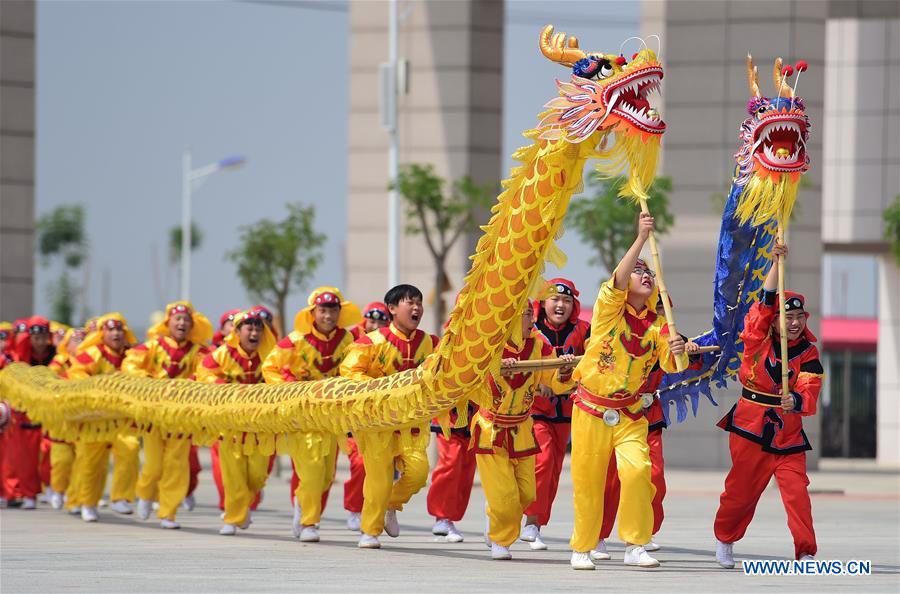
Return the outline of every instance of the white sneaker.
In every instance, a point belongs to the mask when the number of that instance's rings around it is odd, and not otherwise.
[[[508,547],[505,547],[496,543],[492,543],[491,548],[491,558],[494,560],[509,560],[513,558],[510,552]]]
[[[448,535],[450,528],[451,522],[446,519],[437,519],[433,526],[432,531],[433,535],[444,536]]]
[[[252,523],[252,514],[249,510],[248,512],[245,521],[241,524],[238,527],[243,530],[247,530],[250,526]]]
[[[799,561],[814,561],[815,557],[813,555],[807,554],[803,554],[799,559]]]
[[[53,510],[58,510],[63,507],[64,499],[63,493],[53,492],[50,499],[50,504]]]
[[[154,500],[153,502],[152,500],[152,510],[154,511],[158,511],[159,509],[159,502]]]
[[[570,561],[571,567],[576,570],[594,570],[595,566],[590,557],[589,552],[577,552],[573,551]]]
[[[358,548],[367,549],[381,549],[381,544],[378,538],[376,537],[365,534],[362,534],[358,543]]]
[[[160,525],[163,529],[180,529],[181,525],[174,520],[171,520],[167,518],[161,520]]]
[[[733,543],[726,543],[716,540],[716,560],[719,565],[724,568],[731,569],[735,567],[735,563],[733,555]]]
[[[219,514],[220,520],[224,520],[225,516],[226,515],[224,511],[223,511]]]
[[[37,507],[35,498],[31,497],[27,497],[22,500],[23,502],[19,509],[26,510],[33,510]]]
[[[236,535],[237,531],[237,527],[232,524],[224,524],[219,531],[219,535],[231,536]]]
[[[656,543],[652,540],[646,544],[644,545],[644,549],[649,552],[653,552],[657,551],[661,549],[661,546]]]
[[[182,508],[188,511],[193,511],[196,505],[196,501],[194,496],[193,494],[187,495],[184,499],[182,503]]]
[[[631,545],[626,547],[624,558],[624,565],[643,567],[647,568],[659,566],[659,562],[647,553],[643,546],[637,545]]]
[[[86,522],[98,522],[98,512],[96,507],[83,506],[81,509],[81,519]]]
[[[51,493],[53,492],[50,487],[46,487],[44,491],[38,494],[36,498],[37,502],[46,504],[49,503]]]
[[[548,550],[548,545],[544,543],[541,537],[540,532],[535,537],[534,541],[529,543],[531,550]]]
[[[534,542],[535,538],[539,535],[539,527],[535,525],[531,524],[526,524],[522,530],[520,536],[520,540],[527,542]]]
[[[447,542],[452,543],[459,543],[464,541],[464,537],[460,531],[456,528],[453,522],[449,522],[449,526],[448,531],[446,537]]]
[[[121,514],[125,515],[129,515],[133,513],[133,508],[130,502],[126,500],[116,500],[110,505],[110,509],[115,512]]]
[[[108,507],[109,503],[108,499],[104,498],[100,498],[102,499],[98,502],[98,508],[103,508]]]
[[[307,526],[302,528],[298,539],[302,542],[319,542],[320,537],[318,532],[314,526]]]
[[[356,532],[360,531],[361,518],[361,514],[357,512],[351,512],[347,520],[346,524],[348,530]]]
[[[384,531],[391,537],[397,538],[400,533],[399,523],[397,517],[397,511],[390,509],[386,511],[384,522]]]
[[[608,552],[606,544],[604,539],[601,539],[598,544],[594,550],[590,551],[589,556],[592,561],[599,561],[610,560],[611,556]]]
[[[81,507],[79,506],[75,506],[67,509],[67,513],[73,516],[80,516],[81,512]]]
[[[152,502],[149,500],[140,499],[140,497],[137,501],[137,513],[138,517],[142,520],[146,520],[149,518],[152,511]]]
[[[301,524],[302,510],[299,504],[295,502],[293,509],[292,526],[292,533],[295,538],[299,538],[302,528]]]

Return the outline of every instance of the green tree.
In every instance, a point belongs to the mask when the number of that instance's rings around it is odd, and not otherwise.
[[[885,222],[884,237],[889,243],[889,247],[896,260],[898,265],[900,265],[900,195],[896,195],[894,202],[883,212],[883,218]]]
[[[481,186],[473,182],[470,177],[465,176],[449,184],[446,180],[436,174],[431,164],[412,164],[402,166],[395,184],[389,187],[397,190],[405,201],[407,225],[405,230],[408,235],[422,235],[435,264],[435,323],[439,332],[445,320],[447,310],[442,294],[451,289],[446,269],[446,262],[449,252],[464,233],[479,229],[479,216],[489,208],[496,192],[492,185]]]
[[[262,220],[250,225],[240,227],[240,246],[227,254],[228,258],[236,264],[238,276],[251,299],[276,309],[283,336],[286,332],[286,300],[294,289],[304,289],[322,260],[321,247],[327,237],[314,229],[315,208],[311,206],[305,207],[299,204],[287,204],[288,217],[280,221]]]
[[[182,250],[182,227],[180,225],[169,228],[169,259],[172,264],[176,264],[180,262]],[[191,244],[190,248],[192,252],[196,251],[201,245],[203,240],[203,232],[192,220],[191,225]]]
[[[80,289],[69,276],[80,269],[87,255],[88,245],[84,229],[85,214],[83,205],[60,205],[36,221],[37,249],[42,266],[46,268],[58,261],[62,267],[62,272],[59,278],[48,285],[48,294],[51,304],[51,315],[55,320],[72,326],[79,297]]]
[[[590,263],[603,266],[611,273],[634,241],[639,210],[629,201],[619,197],[619,189],[626,181],[624,177],[605,179],[593,173],[589,179],[588,186],[593,195],[574,199],[567,213],[566,226],[575,229],[584,243],[592,249],[593,253]],[[674,217],[668,210],[668,194],[672,187],[670,178],[662,177],[656,179],[648,190],[650,210],[654,217],[657,236],[665,234],[674,222]]]

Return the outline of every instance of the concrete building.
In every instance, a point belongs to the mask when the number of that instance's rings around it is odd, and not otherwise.
[[[443,178],[454,180],[468,174],[479,184],[497,184],[501,174],[503,1],[441,0],[409,4],[401,16],[398,53],[410,63],[409,91],[399,99],[400,163],[432,163]],[[388,135],[379,125],[379,64],[388,60],[388,2],[350,2],[350,50],[348,72],[350,79],[349,171],[345,276],[347,293],[360,300],[381,300],[387,285],[387,194],[387,157]],[[400,280],[417,285],[427,296],[435,285],[433,261],[421,237],[402,235],[400,242]],[[472,241],[461,240],[450,255],[447,267],[450,278],[457,285],[467,268]],[[433,331],[437,322],[429,314],[427,303],[423,328]],[[456,286],[444,298],[451,304]]]
[[[10,320],[31,314],[33,297],[34,265],[33,234],[34,230],[35,78],[35,4],[33,0],[4,0],[0,5],[0,320]]]

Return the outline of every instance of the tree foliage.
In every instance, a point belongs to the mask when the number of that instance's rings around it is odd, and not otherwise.
[[[449,252],[464,233],[477,230],[479,225],[478,217],[489,208],[496,192],[493,186],[476,184],[470,177],[465,176],[449,184],[445,179],[436,174],[432,165],[411,163],[402,166],[395,184],[389,187],[397,190],[404,200],[407,222],[405,232],[410,235],[422,235],[435,264],[435,280],[436,324],[439,329],[445,321],[446,309],[442,294],[451,288],[446,271],[446,259]]]
[[[69,325],[73,324],[81,290],[71,279],[70,273],[79,270],[87,257],[88,244],[84,228],[85,214],[83,205],[75,204],[58,206],[48,213],[38,218],[36,225],[37,243],[36,247],[43,267],[47,268],[57,261],[62,265],[62,272],[59,278],[48,283],[48,295],[51,305],[51,318]]]
[[[885,222],[884,235],[885,239],[889,242],[889,247],[891,252],[894,256],[898,265],[900,265],[900,195],[896,195],[894,202],[883,212],[883,218]]]
[[[182,251],[182,227],[179,225],[169,229],[169,259],[172,264],[180,262]],[[195,251],[201,246],[203,239],[203,231],[197,226],[195,222],[191,221],[191,252]]]
[[[626,181],[624,177],[605,179],[593,173],[587,183],[592,195],[574,199],[567,213],[566,227],[575,229],[584,243],[592,249],[593,253],[589,263],[603,266],[611,273],[634,241],[637,229],[638,211],[632,203],[619,197],[619,189]],[[648,206],[655,220],[656,235],[664,235],[675,221],[668,209],[668,193],[672,189],[671,179],[664,177],[656,179],[648,190]]]
[[[287,204],[288,216],[279,222],[266,219],[240,227],[240,245],[228,254],[228,258],[237,265],[237,274],[251,299],[273,308],[277,311],[284,334],[286,315],[286,301],[292,291],[305,289],[322,260],[321,247],[327,237],[314,229],[315,208],[297,204]]]

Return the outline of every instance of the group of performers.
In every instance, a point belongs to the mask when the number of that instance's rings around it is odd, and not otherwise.
[[[540,301],[528,302],[521,312],[521,339],[509,339],[502,354],[501,375],[488,378],[453,415],[449,433],[437,424],[340,434],[302,430],[282,436],[294,468],[292,534],[302,542],[318,542],[318,525],[331,488],[340,450],[350,458],[350,479],[343,485],[348,528],[360,532],[359,548],[381,548],[380,535],[400,536],[399,512],[429,481],[428,445],[434,431],[438,455],[427,496],[428,513],[434,518],[433,533],[453,543],[465,540],[455,524],[465,515],[477,467],[487,503],[485,538],[494,560],[511,559],[510,547],[519,539],[535,550],[547,549],[540,532],[550,521],[566,453],[570,443],[574,514],[571,567],[590,570],[611,557],[605,543],[617,518],[627,566],[656,567],[654,536],[662,526],[665,491],[662,432],[666,426],[660,401],[654,395],[664,375],[691,364],[700,347],[668,329],[653,271],[639,256],[653,228],[653,217],[641,214],[636,239],[596,298],[590,323],[582,320],[580,294],[572,282],[561,277],[549,281]],[[164,319],[150,329],[146,342],[139,343],[122,314],[108,312],[80,328],[62,329],[39,315],[0,327],[0,368],[12,361],[48,366],[68,380],[117,373],[161,379],[190,379],[200,382],[253,384],[314,381],[338,375],[360,380],[379,378],[420,366],[433,352],[440,339],[419,328],[424,309],[421,291],[407,284],[392,287],[381,301],[359,308],[334,287],[317,287],[295,319],[292,332],[279,339],[270,311],[261,306],[225,312],[215,333],[209,320],[185,300],[167,305]],[[718,425],[728,432],[732,463],[715,521],[716,559],[722,567],[734,567],[732,544],[743,537],[760,496],[773,475],[781,492],[798,560],[816,555],[805,456],[810,447],[802,428],[802,416],[814,415],[823,371],[807,323],[804,296],[788,292],[783,304],[776,299],[774,266],[764,283],[762,296],[746,317],[742,336],[745,352],[739,376],[744,389],[739,400]],[[110,510],[148,520],[155,506],[161,528],[178,529],[178,508],[191,506],[199,468],[190,435],[172,434],[156,426],[139,433],[124,427],[113,439],[82,436],[74,444],[56,440],[29,419],[27,411],[6,409],[9,417],[0,438],[0,495],[3,505],[33,510],[44,490],[51,506],[96,523],[112,457]],[[223,512],[220,534],[229,536],[249,527],[275,458],[246,447],[250,434],[219,439],[212,448],[213,471]],[[778,307],[787,310],[789,394],[782,394]],[[530,368],[522,362],[554,360],[557,365]],[[786,257],[788,248],[778,243],[775,254]]]

